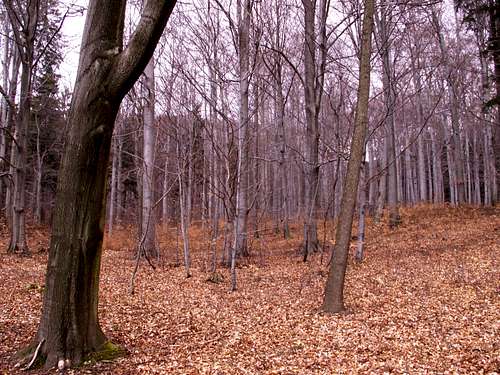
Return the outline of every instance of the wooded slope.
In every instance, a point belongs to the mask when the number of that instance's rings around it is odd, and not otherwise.
[[[322,374],[345,373],[453,373],[472,374],[499,371],[500,301],[499,297],[500,209],[454,209],[426,206],[404,211],[404,224],[393,231],[368,223],[366,257],[363,264],[350,264],[346,285],[347,305],[352,313],[330,317],[316,312],[321,303],[329,255],[315,256],[305,265],[296,253],[300,240],[299,227],[292,228],[293,240],[286,241],[268,234],[252,243],[252,256],[239,271],[239,291],[229,293],[230,281],[227,270],[219,269],[223,279],[219,284],[208,282],[206,246],[200,229],[193,229],[193,277],[186,279],[183,267],[174,267],[176,239],[160,231],[167,262],[155,272],[144,263],[139,270],[135,296],[127,294],[134,263],[128,244],[134,244],[130,231],[116,231],[113,239],[108,239],[102,267],[101,322],[108,337],[130,351],[129,355],[116,361],[87,366],[68,373],[117,374]],[[46,253],[39,253],[30,258],[0,255],[0,374],[13,374],[13,355],[16,349],[25,346],[35,330],[41,307]],[[46,247],[46,232],[32,231],[30,247],[34,250]],[[8,240],[4,229],[1,241]]]

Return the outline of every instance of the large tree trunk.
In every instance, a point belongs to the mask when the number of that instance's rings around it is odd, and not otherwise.
[[[100,264],[102,253],[102,242],[105,219],[106,180],[112,133],[120,102],[138,78],[149,60],[174,6],[176,1],[147,1],[135,32],[127,47],[122,51],[123,28],[126,1],[106,0],[91,0],[88,8],[77,77],[67,125],[67,137],[59,176],[56,202],[45,285],[44,300],[39,328],[33,343],[27,351],[26,360],[40,343],[38,355],[46,358],[45,367],[51,367],[61,361],[68,360],[67,364],[78,365],[91,352],[109,349],[97,317]]]
[[[328,277],[326,284],[323,305],[324,310],[331,313],[336,313],[345,310],[343,296],[345,275],[349,250],[349,244],[351,237],[352,225],[355,207],[360,173],[365,143],[368,119],[368,104],[370,85],[370,73],[371,39],[373,24],[374,0],[365,0],[365,7],[362,30],[361,51],[358,94],[354,132],[351,145],[351,151],[347,169],[346,180],[342,196],[341,208],[338,227],[336,233],[335,244]]]

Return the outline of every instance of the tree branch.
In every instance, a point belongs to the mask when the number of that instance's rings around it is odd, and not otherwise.
[[[146,0],[139,22],[135,30],[127,47],[117,56],[111,73],[110,88],[110,92],[114,95],[121,97],[125,96],[142,72],[153,55],[155,48],[168,20],[171,13],[176,3],[176,0]]]

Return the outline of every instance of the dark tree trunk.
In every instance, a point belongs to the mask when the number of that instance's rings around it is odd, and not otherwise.
[[[66,129],[67,138],[59,176],[56,203],[46,277],[46,283],[42,313],[39,328],[33,343],[25,353],[25,359],[29,360],[35,347],[39,346],[38,355],[46,358],[45,366],[49,368],[66,360],[66,365],[76,365],[82,362],[88,354],[109,348],[99,323],[98,306],[99,277],[105,216],[106,188],[106,177],[113,129],[120,102],[144,69],[151,56],[176,1],[146,1],[142,15],[134,34],[127,47],[123,50],[122,41],[126,0],[92,0],[89,4],[82,44],[78,73]]]
[[[52,367],[60,358],[69,359],[74,363],[80,363],[86,354],[101,349],[106,339],[100,327],[97,314],[100,261],[101,256],[104,220],[106,175],[113,123],[118,110],[119,102],[109,103],[97,99],[94,103],[85,100],[78,103],[77,95],[69,119],[69,137],[67,141],[60,171],[56,206],[54,212],[53,230],[46,279],[46,289],[43,307],[43,312],[37,337],[37,341],[45,340],[44,346],[47,357],[46,364]]]

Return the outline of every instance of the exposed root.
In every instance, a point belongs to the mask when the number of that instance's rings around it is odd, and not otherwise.
[[[26,353],[24,354],[19,354],[21,357],[20,361],[13,367],[15,368],[19,368],[25,364],[27,364],[25,366],[21,368],[21,370],[26,371],[30,370],[33,367],[41,353],[41,350],[40,352],[42,346],[45,341],[45,339],[41,339],[38,343],[34,351],[32,351],[32,346],[24,351],[20,352],[21,353]],[[31,355],[32,352],[33,354],[31,358],[32,359],[29,359]]]

